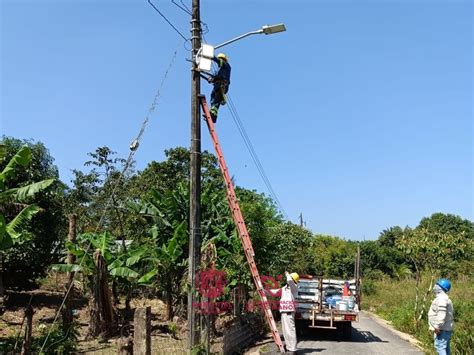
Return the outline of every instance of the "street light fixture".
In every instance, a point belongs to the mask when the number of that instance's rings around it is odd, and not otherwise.
[[[220,44],[214,47],[214,49],[217,49],[234,42],[251,35],[259,34],[263,34],[268,35],[272,34],[286,31],[285,25],[282,23],[283,24],[269,25],[264,25],[261,29],[249,32],[234,38],[230,40]]]
[[[271,25],[266,25],[262,27],[262,29],[263,33],[267,35],[277,33],[286,31],[285,25],[282,23],[283,24]]]
[[[213,47],[212,45],[207,44],[203,44],[201,48],[198,51],[195,57],[195,62],[201,71],[210,71],[212,64],[212,59],[214,56],[214,51],[217,49],[244,38],[256,34],[263,34],[268,35],[286,31],[285,25],[282,22],[281,24],[271,25],[264,25],[261,29],[253,31],[243,34],[225,42]]]

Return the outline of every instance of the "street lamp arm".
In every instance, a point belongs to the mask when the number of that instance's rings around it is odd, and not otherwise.
[[[262,26],[262,28],[258,30],[252,31],[239,36],[220,44],[214,47],[214,49],[217,49],[251,35],[258,34],[263,34],[268,35],[272,34],[286,31],[285,25],[282,23],[274,25],[268,25]]]
[[[259,30],[249,32],[239,36],[227,41],[220,44],[214,47],[214,49],[217,49],[232,43],[241,39],[252,35],[264,33],[263,29],[259,29]]]

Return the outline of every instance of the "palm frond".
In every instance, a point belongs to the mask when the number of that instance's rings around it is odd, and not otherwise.
[[[14,199],[20,202],[26,201],[29,198],[33,196],[37,193],[44,190],[48,187],[54,182],[55,182],[55,179],[49,179],[34,183],[33,183],[17,189],[15,194],[14,195]]]
[[[133,270],[129,268],[125,267],[120,267],[110,270],[110,274],[113,276],[128,278],[138,278],[139,274]]]
[[[13,238],[11,239],[16,239],[20,237],[22,231],[25,227],[28,222],[33,218],[33,216],[41,210],[40,206],[34,205],[29,205],[24,208],[21,211],[15,218],[6,225],[6,232]]]
[[[140,284],[144,284],[148,283],[157,275],[158,271],[155,269],[153,269],[141,277],[137,282]]]
[[[7,165],[0,174],[0,181],[4,183],[9,177],[13,176],[17,167],[21,166],[25,167],[31,161],[32,157],[32,153],[30,148],[24,145],[12,158]]]

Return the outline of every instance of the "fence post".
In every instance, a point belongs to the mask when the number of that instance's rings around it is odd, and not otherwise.
[[[148,306],[144,308],[136,308],[134,316],[134,328],[133,351],[133,355],[151,355],[151,308],[152,307]]]
[[[30,303],[28,306],[25,311],[26,323],[25,334],[25,338],[22,349],[21,354],[22,355],[26,355],[31,354],[30,350],[32,337],[32,325],[34,310]]]

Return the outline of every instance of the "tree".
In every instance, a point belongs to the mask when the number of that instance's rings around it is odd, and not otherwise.
[[[419,222],[418,228],[424,228],[431,231],[437,231],[442,233],[446,233],[450,234],[457,235],[464,233],[465,237],[469,239],[474,238],[474,223],[468,220],[458,216],[452,214],[434,213],[429,217],[425,217]]]
[[[403,234],[403,230],[402,228],[398,226],[394,226],[389,228],[382,231],[379,236],[377,241],[378,243],[381,247],[394,248],[396,247],[396,242]]]
[[[459,275],[459,273],[467,275],[474,274],[474,249],[472,246],[474,239],[474,223],[468,220],[452,214],[435,213],[430,216],[422,219],[416,229],[424,229],[428,232],[435,233],[433,234],[440,233],[444,235],[449,235],[454,236],[458,244],[467,246],[462,255],[453,255],[451,258],[449,253],[447,253],[443,264],[442,271],[443,276]]]
[[[359,242],[361,249],[361,269],[365,277],[377,277],[383,275],[402,277],[401,274],[406,275],[409,270],[411,262],[407,262],[405,255],[396,246],[397,241],[403,236],[403,228],[396,226],[383,230],[380,234],[378,239],[374,241],[365,241]],[[399,265],[404,265],[408,270],[405,268],[401,269]]]
[[[31,221],[34,215],[40,211],[40,207],[34,204],[29,203],[33,196],[49,187],[54,181],[54,179],[45,180],[25,185],[20,187],[8,188],[7,185],[15,176],[20,167],[26,168],[32,159],[32,152],[29,147],[23,146],[10,160],[0,174],[0,310],[3,310],[3,299],[4,295],[3,276],[3,257],[5,252],[14,246],[19,244],[25,240],[25,234],[27,223]],[[0,161],[3,161],[7,152],[7,147],[3,143],[0,147]],[[8,223],[7,219],[13,215],[13,217]]]
[[[464,231],[458,234],[453,234],[448,232],[426,228],[423,225],[413,229],[406,228],[404,234],[397,242],[398,247],[405,253],[415,266],[416,288],[416,292],[414,312],[414,318],[418,323],[424,314],[426,303],[426,299],[430,292],[435,278],[436,277],[445,273],[452,267],[452,262],[465,259],[467,255],[471,255],[473,246],[474,246],[472,239],[466,239],[464,235]],[[422,280],[423,271],[427,272],[429,279],[429,287],[424,293],[423,298],[420,297],[423,292],[420,288]]]
[[[304,273],[309,273],[312,269],[311,261],[313,260],[312,252],[313,252],[312,246],[313,238],[311,232],[295,224],[289,222],[287,223],[280,223],[268,228],[264,235],[267,236],[263,239],[257,241],[260,243],[256,245],[256,260],[262,273],[274,277],[282,274],[286,271]]]
[[[100,222],[100,227],[110,231],[125,243],[124,241],[127,237],[125,229],[126,222],[123,213],[123,209],[128,195],[126,186],[128,181],[133,173],[133,162],[128,165],[126,171],[122,175],[126,162],[124,158],[115,157],[116,153],[106,146],[96,148],[96,151],[86,154],[92,159],[85,162],[84,166],[92,168],[86,172],[78,170],[73,170],[74,178],[73,182],[73,187],[68,189],[66,200],[66,207],[69,212],[77,214],[79,218],[78,226],[81,231],[86,232],[96,231]]]
[[[162,193],[168,190],[173,190],[180,183],[188,183],[189,179],[190,165],[190,153],[188,149],[183,147],[178,147],[165,150],[165,160],[161,162],[151,161],[145,169],[131,179],[129,186],[132,198],[140,198],[145,197],[148,191],[153,188]],[[202,184],[203,190],[208,183],[214,184],[218,183],[223,190],[224,185],[217,163],[216,157],[205,150],[201,155],[202,174]]]
[[[325,276],[326,277],[333,277],[344,278],[353,277],[354,271],[354,265],[357,246],[356,243],[350,242],[347,241],[338,237],[322,235],[315,235],[312,244],[312,273]]]

